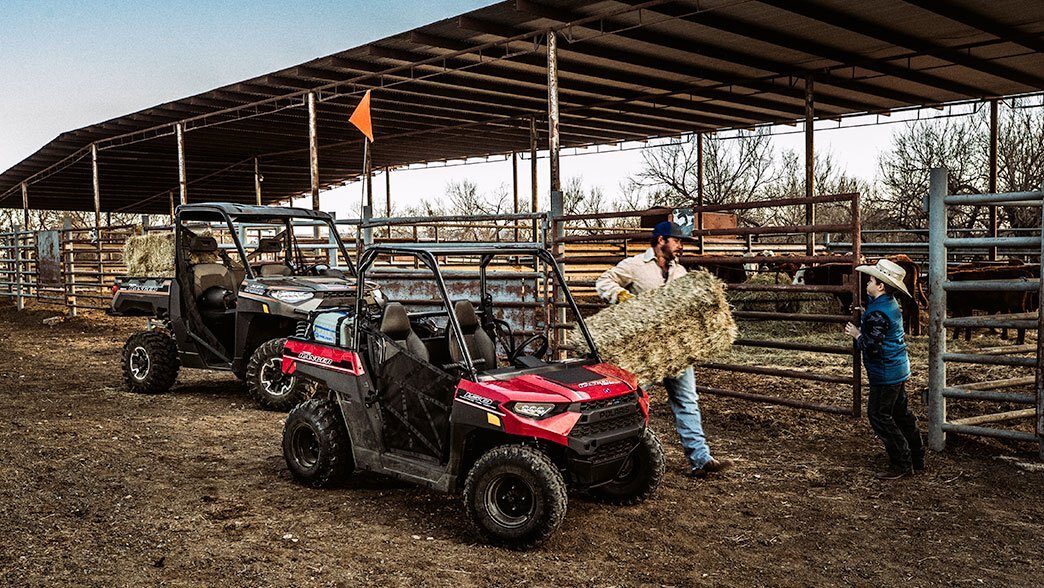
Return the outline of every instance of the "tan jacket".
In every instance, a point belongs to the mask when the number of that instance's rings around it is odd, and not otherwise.
[[[626,290],[633,294],[637,294],[660,287],[665,284],[661,268],[657,263],[653,249],[649,248],[643,253],[623,260],[613,267],[602,274],[595,282],[596,290],[600,297],[612,303],[617,303],[620,292]],[[669,262],[667,282],[680,278],[686,274],[685,268],[674,260]]]

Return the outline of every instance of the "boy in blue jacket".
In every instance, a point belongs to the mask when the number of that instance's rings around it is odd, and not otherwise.
[[[869,300],[862,317],[860,327],[847,323],[845,333],[855,338],[861,351],[869,383],[867,414],[871,426],[883,443],[890,459],[891,468],[876,474],[877,479],[890,480],[902,478],[924,468],[924,447],[916,419],[909,409],[904,383],[911,376],[900,307],[895,297],[897,291],[910,296],[904,283],[905,270],[890,260],[881,259],[875,266],[857,266],[856,271],[870,275],[866,290]]]

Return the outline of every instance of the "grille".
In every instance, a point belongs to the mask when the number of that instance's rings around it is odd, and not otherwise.
[[[622,458],[629,454],[638,443],[638,437],[633,438],[624,439],[599,446],[591,457],[591,461],[598,463],[603,463],[608,462]]]
[[[308,338],[308,333],[309,323],[306,321],[299,321],[296,326],[295,331],[295,336],[299,338]]]
[[[632,393],[624,396],[581,403],[581,417],[570,433],[571,437],[587,437],[640,426],[644,422],[644,417],[638,404],[636,394]]]

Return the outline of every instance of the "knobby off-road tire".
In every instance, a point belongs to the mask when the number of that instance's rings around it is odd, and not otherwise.
[[[651,497],[662,480],[665,470],[665,462],[661,445],[652,430],[647,428],[644,432],[638,445],[632,452],[616,477],[612,482],[592,489],[590,494],[599,501],[619,505],[635,505]]]
[[[463,495],[465,510],[476,533],[483,541],[515,549],[530,549],[543,543],[561,524],[566,514],[568,501],[565,483],[560,472],[547,455],[536,449],[519,445],[508,445],[494,448],[478,459],[467,476]]]
[[[283,374],[281,370],[283,349],[286,338],[277,338],[264,343],[253,352],[247,367],[245,380],[250,395],[262,409],[278,411],[288,411],[299,404],[310,396],[312,389],[304,379]]]
[[[176,380],[180,366],[180,361],[176,344],[172,337],[162,331],[146,331],[134,334],[125,343],[122,353],[122,370],[124,383],[128,390],[136,393],[157,394],[169,391]]]
[[[348,477],[354,469],[350,438],[335,401],[312,398],[299,405],[290,412],[285,422],[282,445],[285,460],[292,477],[302,484],[316,488],[332,486]]]

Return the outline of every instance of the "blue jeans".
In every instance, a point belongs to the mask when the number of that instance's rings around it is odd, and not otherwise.
[[[663,384],[667,392],[670,406],[675,418],[675,426],[681,441],[684,452],[693,469],[699,469],[712,459],[702,427],[701,414],[698,401],[699,397],[695,389],[694,369],[690,366],[676,377],[663,379]]]

